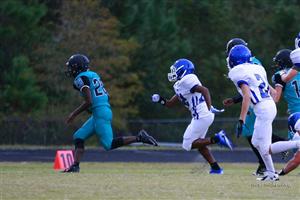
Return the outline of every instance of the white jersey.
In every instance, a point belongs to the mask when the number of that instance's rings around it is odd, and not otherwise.
[[[208,109],[203,95],[202,94],[197,92],[193,93],[192,94],[191,89],[197,85],[201,86],[202,85],[198,78],[195,74],[188,74],[181,79],[176,82],[173,87],[176,94],[179,98],[182,103],[190,110],[193,118],[195,119],[199,119],[199,118],[211,113]]]
[[[290,55],[290,57],[293,63],[297,68],[298,69],[300,69],[300,48],[296,48],[298,49],[293,50]]]
[[[252,64],[248,63],[244,63],[236,66],[229,71],[228,76],[228,77],[233,81],[237,88],[239,93],[243,96],[242,92],[239,86],[243,84],[247,84],[249,86],[251,94],[251,101],[253,105],[265,100],[269,100],[272,99],[270,94],[269,85],[265,69],[260,65]]]

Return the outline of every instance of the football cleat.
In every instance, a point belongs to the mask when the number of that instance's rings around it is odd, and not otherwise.
[[[219,146],[224,146],[232,150],[233,148],[233,147],[232,143],[226,135],[225,131],[223,130],[219,131],[221,132],[215,134],[215,138],[216,136],[219,140],[219,142],[217,144],[221,145]]]
[[[258,181],[279,181],[279,177],[278,174],[270,172],[265,172],[265,175],[262,177],[257,178]]]
[[[68,168],[61,172],[66,173],[79,173],[80,172],[80,168],[79,165],[73,165],[75,164],[72,165]]]
[[[145,144],[149,144],[154,146],[158,146],[158,145],[157,141],[144,130],[143,130],[139,131],[139,132],[137,136],[137,141],[140,142],[144,143]]]
[[[289,151],[284,151],[279,154],[281,154],[281,158],[282,160],[286,160],[289,155]]]
[[[220,175],[224,173],[222,168],[218,169],[220,170],[211,169],[209,173],[210,174],[220,174]]]
[[[260,165],[259,165],[256,171],[254,172],[253,173],[254,176],[264,176],[265,171],[266,173],[266,168]]]

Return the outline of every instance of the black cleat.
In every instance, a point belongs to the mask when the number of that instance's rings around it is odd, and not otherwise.
[[[80,172],[80,168],[79,165],[73,165],[75,164],[72,165],[68,168],[61,172],[66,173],[79,173]]]
[[[147,144],[153,145],[154,146],[158,146],[157,141],[144,130],[142,130],[138,133],[137,137],[137,141],[140,142]]]
[[[289,151],[283,151],[285,152],[281,152],[281,158],[282,160],[286,160],[289,155]]]
[[[253,172],[253,175],[258,176],[264,176],[264,172],[266,171],[266,168],[260,165],[259,165],[256,171],[257,172]]]

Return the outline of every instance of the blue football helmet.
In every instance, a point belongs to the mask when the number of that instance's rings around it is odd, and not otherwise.
[[[297,112],[289,116],[288,121],[288,127],[289,131],[295,134],[297,131],[295,129],[295,125],[300,118],[300,112]]]
[[[295,46],[296,50],[298,48],[300,48],[300,31],[295,39]]]
[[[229,58],[229,67],[232,68],[240,64],[247,63],[251,63],[251,59],[252,55],[251,52],[247,46],[243,45],[236,45],[230,50],[228,58]]]
[[[66,76],[70,77],[73,76],[74,78],[80,73],[88,70],[89,66],[89,62],[90,62],[88,58],[84,55],[80,54],[74,54],[69,58],[67,64],[66,62],[67,69],[66,73],[65,71]]]
[[[189,74],[193,74],[195,70],[193,63],[190,60],[186,59],[178,59],[180,60],[176,60],[174,64],[170,67],[171,72],[169,73],[168,74],[168,79],[170,82],[174,82],[181,79],[182,78],[186,75]]]

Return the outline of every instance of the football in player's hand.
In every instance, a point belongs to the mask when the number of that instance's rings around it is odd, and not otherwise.
[[[152,97],[152,102],[156,103],[160,101],[160,95],[158,94],[153,94]]]

